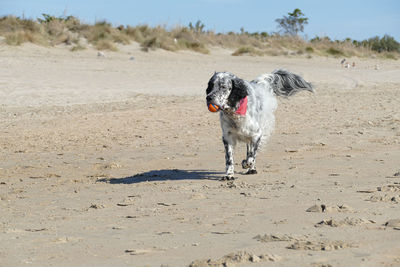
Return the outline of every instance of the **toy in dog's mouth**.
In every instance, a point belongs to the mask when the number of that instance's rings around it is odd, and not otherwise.
[[[209,103],[208,106],[208,110],[211,112],[218,112],[220,109],[221,108],[217,105],[212,103]]]
[[[239,103],[239,107],[237,109],[234,113],[238,115],[245,116],[247,111],[247,105],[248,101],[247,96],[242,99],[241,99]],[[222,107],[213,103],[209,103],[207,104],[209,112],[217,112],[221,110],[227,110]]]

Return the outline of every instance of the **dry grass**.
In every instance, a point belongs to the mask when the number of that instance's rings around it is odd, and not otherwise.
[[[263,55],[263,52],[251,46],[244,46],[239,48],[234,52],[232,54],[233,56],[248,55],[255,56],[259,56]]]
[[[87,48],[78,43],[77,45],[72,47],[70,50],[73,52],[84,50]]]
[[[117,51],[117,44],[125,45],[133,41],[138,42],[141,46],[143,51],[149,51],[157,49],[162,49],[170,51],[190,50],[205,54],[209,53],[208,46],[217,46],[231,49],[235,49],[234,56],[247,55],[255,56],[270,55],[276,56],[281,55],[310,57],[314,55],[340,57],[367,57],[379,55],[383,58],[394,59],[400,58],[400,52],[376,52],[367,47],[354,44],[351,40],[343,41],[332,41],[328,38],[315,38],[309,42],[301,38],[277,35],[269,35],[265,33],[248,33],[243,31],[239,33],[230,32],[225,34],[217,33],[210,31],[205,31],[201,28],[178,26],[168,29],[164,26],[151,27],[147,25],[113,27],[110,23],[103,21],[98,22],[93,25],[84,24],[74,17],[58,18],[43,14],[44,18],[37,21],[9,16],[0,17],[0,36],[4,36],[7,45],[20,45],[26,42],[47,46],[52,46],[62,44],[71,45],[71,51],[77,51],[86,48],[78,42],[83,38],[97,49]]]
[[[115,44],[110,40],[100,40],[95,43],[95,45],[96,49],[101,50],[105,50],[116,51],[118,50]]]
[[[99,49],[109,49],[113,50],[116,49],[114,43],[124,44],[125,45],[130,43],[129,37],[116,28],[113,28],[108,22],[102,21],[103,22],[98,22],[94,25],[86,27],[80,31],[81,35],[88,40],[88,42],[93,44]]]

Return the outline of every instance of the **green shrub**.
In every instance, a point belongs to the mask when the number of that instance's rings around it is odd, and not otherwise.
[[[24,32],[18,31],[20,32],[16,32],[10,33],[5,36],[5,40],[6,44],[11,45],[17,46],[22,44],[23,43],[27,41],[25,37],[25,36]]]
[[[390,59],[397,60],[398,58],[398,54],[397,56],[393,53],[385,53],[384,56],[385,58]]]
[[[341,50],[331,47],[325,51],[327,52],[327,53],[334,56],[339,56],[344,55],[344,54]]]
[[[150,48],[151,49],[153,50],[157,48],[160,48],[160,43],[157,38],[158,37],[153,37],[148,39],[147,39],[142,42],[141,44],[142,50],[148,52]]]
[[[207,54],[209,53],[209,51],[205,46],[204,44],[197,42],[187,42],[186,45],[187,49],[195,51],[200,53]]]
[[[257,50],[253,47],[248,46],[244,46],[239,48],[231,54],[234,56],[238,56],[247,54],[248,55],[255,56],[259,56],[263,54],[261,51]]]
[[[310,46],[307,46],[305,49],[306,52],[309,53],[313,53],[314,52],[314,48]]]

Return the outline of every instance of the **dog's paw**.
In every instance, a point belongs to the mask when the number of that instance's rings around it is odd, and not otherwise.
[[[236,179],[233,175],[226,175],[219,180],[221,181],[232,181]]]
[[[248,158],[242,161],[242,168],[245,169],[254,169],[255,162],[255,158],[251,157],[248,157]]]
[[[249,169],[250,168],[250,164],[248,164],[247,160],[243,160],[242,163],[242,168],[245,169]]]
[[[255,169],[248,169],[246,173],[245,172],[246,175],[257,174],[257,170]]]

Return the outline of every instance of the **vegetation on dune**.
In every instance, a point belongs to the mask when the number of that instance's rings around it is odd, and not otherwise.
[[[123,26],[114,27],[106,21],[100,21],[93,24],[82,23],[78,18],[71,16],[59,17],[43,14],[43,17],[36,20],[7,16],[0,17],[0,36],[4,36],[4,42],[9,45],[20,45],[27,42],[45,46],[51,46],[63,44],[70,46],[72,51],[78,51],[90,46],[100,50],[107,50],[116,51],[118,46],[128,44],[133,41],[139,43],[143,51],[149,51],[157,49],[162,49],[170,51],[189,50],[205,54],[209,53],[209,48],[215,46],[232,49],[234,56],[247,55],[253,56],[270,55],[304,55],[308,57],[314,55],[340,57],[360,56],[358,57],[380,56],[384,58],[395,59],[400,58],[400,44],[392,36],[375,37],[365,40],[359,41],[348,38],[344,40],[332,40],[328,37],[316,37],[308,41],[297,35],[302,32],[308,20],[299,8],[295,10],[282,18],[276,20],[280,33],[255,32],[250,33],[241,28],[239,33],[232,32],[224,33],[217,33],[205,30],[205,26],[201,21],[185,26],[177,26],[170,28],[163,26],[151,27],[147,25]]]
[[[255,56],[264,54],[262,52],[258,50],[251,46],[241,46],[243,47],[239,47],[234,53],[231,54],[234,56],[238,56],[243,55],[245,54]]]
[[[293,36],[297,36],[299,32],[303,32],[304,31],[304,27],[307,23],[308,25],[308,20],[305,16],[300,9],[296,8],[293,12],[289,12],[288,15],[290,16],[285,16],[282,18],[274,20],[278,23],[278,28],[285,34],[287,34]]]

